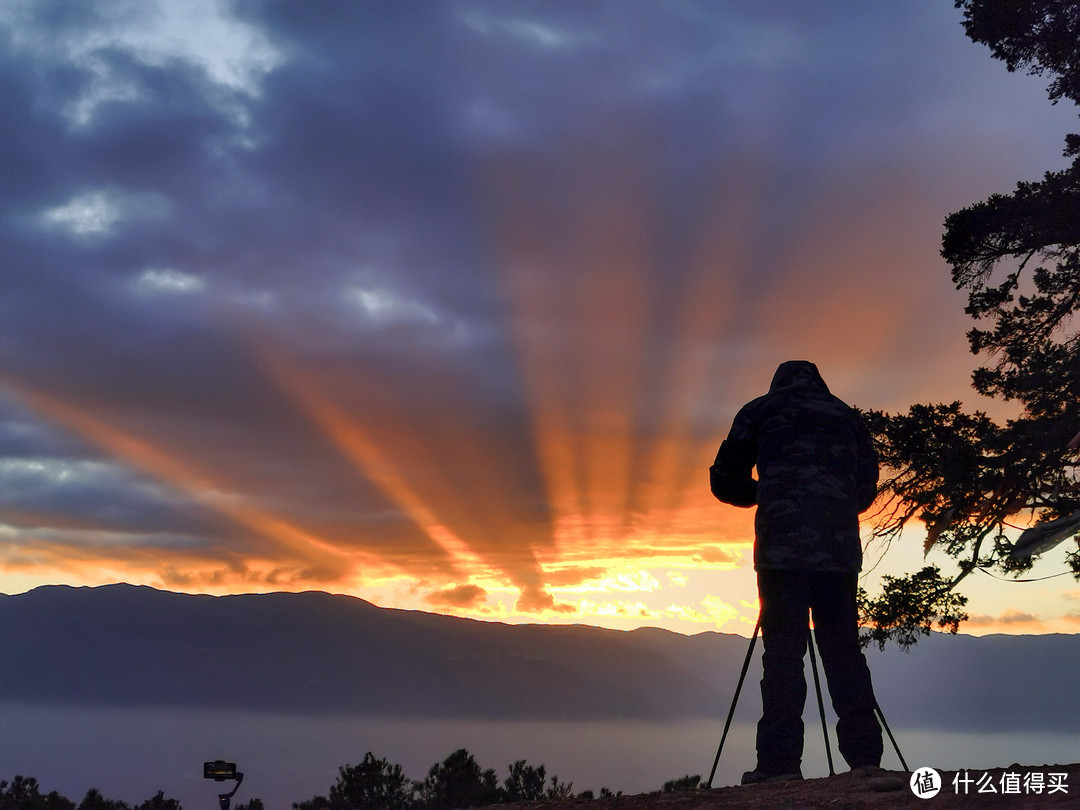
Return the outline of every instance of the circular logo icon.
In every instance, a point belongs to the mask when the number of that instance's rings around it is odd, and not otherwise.
[[[941,775],[934,769],[929,767],[922,767],[914,771],[910,780],[910,789],[917,798],[928,799],[938,794],[942,785]]]

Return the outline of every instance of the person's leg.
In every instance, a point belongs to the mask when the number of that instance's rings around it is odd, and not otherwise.
[[[812,604],[814,631],[833,706],[838,718],[836,731],[839,751],[851,768],[879,765],[883,749],[881,729],[875,714],[875,701],[869,668],[858,642],[858,622],[856,601],[857,573],[847,574],[823,574],[816,578]]]
[[[796,774],[800,769],[803,744],[803,725],[802,716],[806,693],[803,659],[806,650],[809,604],[805,581],[797,572],[777,571],[758,571],[758,577],[763,653],[762,659],[763,673],[761,681],[762,713],[757,729],[758,773],[765,775]]]

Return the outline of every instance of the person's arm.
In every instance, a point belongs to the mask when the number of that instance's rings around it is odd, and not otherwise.
[[[740,412],[736,418],[728,437],[722,442],[713,465],[710,468],[710,485],[713,495],[721,501],[739,507],[751,507],[756,505],[757,497],[757,482],[752,475],[752,470],[756,462],[756,443]]]
[[[873,503],[877,494],[877,486],[879,478],[879,466],[876,452],[874,448],[873,441],[861,415],[856,410],[856,440],[857,444],[856,463],[856,503],[859,514],[868,509]]]

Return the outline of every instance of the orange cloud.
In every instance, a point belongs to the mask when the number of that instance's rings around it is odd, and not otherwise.
[[[481,587],[470,584],[464,584],[430,593],[424,596],[424,602],[436,607],[451,608],[462,608],[479,607],[487,597],[487,592]]]
[[[284,549],[308,560],[312,570],[317,570],[332,578],[342,575],[351,566],[346,554],[321,538],[282,518],[239,499],[221,496],[229,488],[209,470],[202,469],[173,452],[167,452],[148,442],[118,428],[84,410],[42,392],[20,386],[15,390],[38,412],[61,424],[112,455],[167,482],[244,527],[257,533]]]
[[[95,541],[92,536],[80,535],[67,540],[25,538],[18,543],[0,543],[0,570],[17,574],[29,569],[43,574],[53,581],[99,583],[119,580],[176,589],[227,592],[315,586],[329,584],[320,578],[318,571],[252,556],[242,556],[225,548],[165,548],[154,545]]]
[[[608,570],[601,566],[575,566],[551,570],[545,570],[544,580],[547,585],[553,588],[572,587],[588,581],[600,579]]]
[[[1047,625],[1044,620],[1030,613],[1009,608],[997,616],[982,614],[973,615],[962,625],[980,633],[997,631],[1006,632],[1015,632],[1021,628],[1029,629],[1033,631],[1044,631]]]
[[[718,627],[725,627],[740,620],[740,613],[734,606],[714,596],[706,596],[701,602],[699,608],[673,604],[664,609],[664,614],[670,617],[689,622],[709,624]]]
[[[702,562],[713,564],[729,564],[734,565],[740,563],[743,556],[737,551],[714,546],[704,548],[693,558]]]
[[[575,609],[573,605],[565,603],[557,603],[552,595],[539,587],[535,586],[523,588],[515,605],[515,610],[524,613],[542,613],[546,611],[552,611],[558,613],[572,613]]]
[[[613,601],[597,602],[590,600],[580,600],[575,609],[579,616],[595,619],[600,618],[658,619],[662,613],[651,608],[643,602],[631,602],[619,600]]]
[[[373,576],[408,567],[415,574],[432,570],[431,555],[419,554],[411,538],[376,554],[362,548],[353,534],[337,529],[327,532],[315,531],[264,506],[220,465],[199,463],[179,452],[115,426],[123,420],[101,415],[10,379],[3,382],[37,413],[58,424],[117,459],[171,486],[232,527],[202,553],[217,564],[242,558],[246,564],[227,563],[225,569],[211,573],[190,571],[171,579],[169,584],[201,582],[215,584],[229,577],[238,582],[329,584],[350,582],[360,567]],[[142,555],[136,534],[131,550],[122,543],[95,544],[91,527],[84,527],[82,534],[69,544],[75,560],[84,548],[103,566],[109,558],[118,578],[141,576],[124,566],[136,567],[142,559],[154,559],[159,569],[168,566],[170,558],[187,556],[174,548],[155,545]],[[47,516],[40,535],[53,536],[52,524],[64,530],[66,519]],[[35,553],[48,555],[49,541],[39,541]],[[25,557],[32,544],[21,544],[19,554]]]

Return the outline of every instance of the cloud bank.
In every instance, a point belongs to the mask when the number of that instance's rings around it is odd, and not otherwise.
[[[152,2],[11,2],[0,5],[0,81],[3,87],[0,319],[0,567],[10,583],[128,579],[190,590],[374,589],[449,608],[479,608],[501,598],[525,612],[565,611],[573,572],[598,583],[629,560],[638,572],[738,566],[748,538],[746,518],[712,504],[702,476],[737,406],[766,386],[775,364],[792,356],[812,356],[844,398],[867,407],[901,407],[920,398],[966,396],[962,314],[936,256],[940,222],[946,213],[1052,165],[1066,120],[1046,105],[1036,81],[1007,74],[963,38],[953,9],[925,1],[894,8],[856,3],[484,3]],[[722,606],[700,603],[697,615],[723,615]]]

